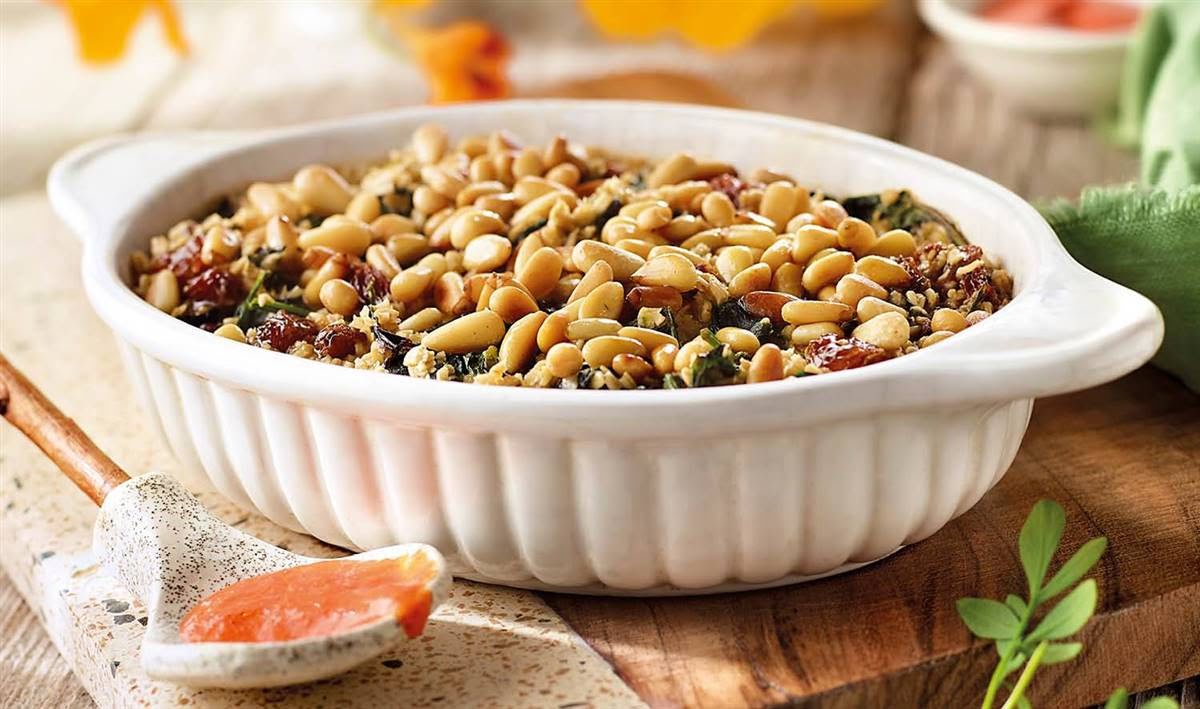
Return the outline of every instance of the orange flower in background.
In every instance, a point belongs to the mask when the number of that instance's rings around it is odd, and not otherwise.
[[[511,50],[510,44],[504,36],[486,23],[475,20],[461,20],[439,28],[421,26],[412,20],[411,11],[432,4],[432,0],[374,0],[373,10],[382,20],[391,38],[401,40],[423,72],[431,90],[430,103],[443,103],[504,98],[509,95],[511,88],[507,73]]]
[[[807,8],[824,17],[848,17],[869,11],[881,4],[882,0],[745,0],[734,3],[723,0],[645,0],[635,3],[628,0],[578,0],[584,12],[603,33],[616,38],[640,40],[648,40],[673,30],[689,42],[702,48],[717,51],[730,50],[752,39],[767,25],[798,6]]]
[[[54,0],[64,9],[76,35],[80,57],[87,62],[97,64],[107,63],[117,60],[124,54],[132,31],[144,14],[151,12],[157,13],[168,44],[179,54],[187,54],[188,48],[175,9],[168,0]]]

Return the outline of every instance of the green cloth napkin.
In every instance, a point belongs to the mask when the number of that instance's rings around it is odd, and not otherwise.
[[[1112,138],[1126,146],[1141,146],[1141,186],[1085,188],[1077,206],[1060,199],[1041,210],[1070,253],[1083,265],[1150,298],[1162,311],[1166,325],[1163,345],[1153,362],[1181,378],[1188,387],[1200,393],[1200,0],[1168,0],[1148,10],[1139,27],[1125,64],[1116,120],[1110,125]]]

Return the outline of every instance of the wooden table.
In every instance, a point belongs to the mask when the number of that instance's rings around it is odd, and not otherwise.
[[[1085,645],[1128,649],[1041,672],[1034,688],[1043,705],[1072,706],[1101,697],[1121,662],[1144,689],[1185,673],[1200,674],[1200,475],[1200,399],[1163,374],[1148,368],[1106,387],[1038,403],[1027,439],[1010,475],[972,511],[930,540],[848,581],[839,578],[791,589],[682,601],[584,599],[547,595],[547,600],[642,696],[656,706],[797,703],[825,706],[946,704],[949,697],[977,696],[991,649],[968,638],[952,614],[955,595],[998,595],[1020,587],[1014,544],[1021,518],[1036,496],[1054,496],[1069,510],[1068,546],[1103,532],[1114,542],[1099,572],[1103,591],[1100,616],[1085,632]],[[928,35],[902,2],[871,21],[825,26],[795,18],[773,27],[746,49],[725,56],[702,55],[669,43],[631,46],[600,43],[573,13],[507,3],[470,9],[505,29],[518,46],[513,75],[521,94],[669,99],[744,106],[828,121],[896,140],[979,171],[1029,198],[1075,195],[1085,184],[1132,179],[1137,161],[1105,145],[1082,123],[1048,123],[1014,113],[963,73],[943,45]],[[297,41],[293,26],[271,20],[266,3],[219,11],[187,7],[185,25],[197,42],[196,57],[182,64],[141,40],[126,64],[104,75],[49,62],[38,71],[54,73],[63,105],[38,112],[16,98],[49,82],[35,71],[4,82],[0,134],[22,153],[6,155],[0,191],[28,189],[58,150],[94,134],[137,129],[258,127],[391,107],[420,101],[419,76],[390,56],[333,38]],[[8,583],[0,576],[0,706],[74,707],[90,705]],[[63,53],[67,44],[56,21],[41,10],[4,3],[0,15],[0,58],[7,66],[33,52]],[[1147,694],[1169,693],[1189,707],[1200,706],[1200,685],[1194,678]],[[968,572],[930,579],[931,564],[966,556],[974,561]],[[810,618],[820,618],[834,635],[809,637]],[[855,667],[838,661],[850,650],[872,661]],[[1146,469],[1160,472],[1159,485],[1144,486]],[[1175,567],[1159,564],[1165,552],[1178,554]],[[82,103],[91,109],[82,119],[69,108]],[[1176,613],[1169,616],[1153,603],[1167,603]]]

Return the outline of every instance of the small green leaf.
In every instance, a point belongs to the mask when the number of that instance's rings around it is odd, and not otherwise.
[[[1065,523],[1065,513],[1059,504],[1051,500],[1043,499],[1035,504],[1022,528],[1019,538],[1019,548],[1020,556],[1029,584],[1031,599],[1040,589],[1049,565],[1059,544]]]
[[[1027,605],[1024,600],[1012,594],[1008,594],[1005,599],[1005,604],[1019,617],[1023,616],[1027,609]]]
[[[976,598],[964,598],[957,601],[956,607],[960,616],[973,634],[981,638],[996,639],[1009,639],[1015,637],[1019,629],[1019,621],[1010,608],[995,600]]]
[[[1054,643],[1048,645],[1042,659],[1042,664],[1055,664],[1069,661],[1078,656],[1082,649],[1082,643],[1076,642],[1069,643]]]
[[[1025,653],[1019,652],[1009,659],[1004,672],[1005,676],[1017,671],[1025,664],[1028,658]]]
[[[1106,549],[1107,541],[1105,537],[1098,537],[1087,542],[1059,569],[1044,587],[1039,597],[1044,600],[1054,597],[1076,583],[1095,565]]]
[[[1104,709],[1127,709],[1128,703],[1128,691],[1123,687],[1119,687],[1110,696],[1104,705]]]
[[[1097,600],[1097,587],[1094,579],[1087,579],[1081,583],[1048,612],[1037,627],[1027,638],[1027,642],[1034,643],[1044,640],[1051,640],[1065,638],[1079,631],[1087,622],[1095,611]]]
[[[1179,703],[1174,699],[1164,696],[1158,696],[1142,703],[1140,709],[1179,709]]]

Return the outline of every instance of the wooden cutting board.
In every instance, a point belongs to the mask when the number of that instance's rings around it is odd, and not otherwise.
[[[1094,572],[1101,590],[1099,610],[1081,635],[1085,653],[1075,662],[1040,669],[1031,696],[1036,706],[1073,707],[1102,701],[1117,685],[1138,691],[1200,674],[1200,398],[1157,369],[1145,368],[1107,386],[1037,402],[1025,442],[1007,476],[978,505],[931,538],[860,571],[799,586],[749,593],[682,599],[604,599],[545,594],[546,600],[652,706],[714,707],[781,704],[829,707],[944,707],[977,705],[997,657],[992,645],[972,638],[955,614],[954,600],[970,595],[998,598],[1025,589],[1016,547],[1017,532],[1034,501],[1045,496],[1061,502],[1068,516],[1063,542],[1067,555],[1092,536],[1107,535],[1110,547]]]

